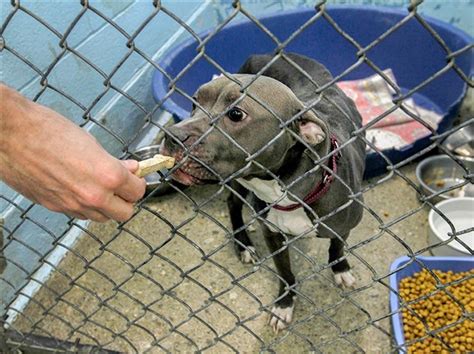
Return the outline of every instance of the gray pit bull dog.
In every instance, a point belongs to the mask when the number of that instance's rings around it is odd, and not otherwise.
[[[335,85],[328,87],[321,96],[317,95],[315,86],[308,77],[321,86],[333,79],[324,66],[311,59],[294,54],[287,54],[274,63],[247,88],[248,96],[242,97],[240,85],[225,77],[219,77],[201,86],[193,97],[196,102],[190,118],[169,128],[170,134],[162,145],[161,153],[173,156],[184,164],[171,177],[185,185],[221,182],[239,170],[238,177],[231,182],[232,188],[244,198],[250,193],[255,211],[263,217],[262,230],[280,278],[280,290],[270,318],[270,324],[276,332],[286,327],[293,319],[295,278],[291,269],[286,237],[313,233],[319,237],[330,238],[329,259],[337,284],[341,286],[353,286],[355,279],[351,273],[349,264],[344,255],[344,241],[362,218],[361,196],[353,196],[360,190],[365,164],[365,142],[359,138],[343,148],[338,147],[350,139],[352,132],[361,127],[361,117],[352,101]],[[245,229],[242,214],[243,200],[231,192],[228,203],[233,230],[242,230],[235,233],[236,248],[243,263],[253,263],[257,255]],[[255,74],[267,65],[272,57],[268,55],[257,55],[249,58],[234,77],[244,86],[255,79]],[[200,141],[196,143],[210,128],[212,124],[216,125],[238,144],[232,143],[219,129],[214,129]],[[205,110],[213,117],[226,112],[224,116],[213,123]],[[288,131],[281,128],[283,122],[290,122]],[[291,65],[290,61],[296,63],[306,74]],[[255,153],[254,163],[246,159]],[[339,208],[338,212],[324,218]]]

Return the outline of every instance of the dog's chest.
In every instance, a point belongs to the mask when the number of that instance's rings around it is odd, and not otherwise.
[[[313,228],[313,224],[305,212],[303,208],[299,208],[292,211],[282,211],[272,208],[271,208],[266,216],[267,224],[271,231],[276,232],[283,232],[292,235],[298,235],[307,232]],[[263,180],[256,178],[248,180],[240,178],[236,180],[244,187],[252,192],[261,200],[267,203],[273,203],[278,201],[278,205],[287,206],[294,203],[284,193],[276,180]]]

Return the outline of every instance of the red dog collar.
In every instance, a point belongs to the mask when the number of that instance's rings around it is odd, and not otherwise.
[[[323,177],[309,194],[304,197],[303,202],[310,205],[323,196],[329,189],[332,182],[337,171],[337,162],[340,157],[340,152],[334,153],[329,161],[328,167],[332,170],[332,173],[327,171],[325,168],[323,171]],[[299,208],[303,206],[301,203],[296,203],[286,206],[274,205],[273,208],[282,211],[292,211]],[[337,140],[333,135],[331,138],[331,151],[333,151],[339,147]]]

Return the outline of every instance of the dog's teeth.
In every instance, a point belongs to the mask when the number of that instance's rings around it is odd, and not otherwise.
[[[285,329],[289,323],[291,323],[293,315],[294,305],[291,306],[282,308],[278,306],[274,306],[271,311],[272,313],[270,317],[269,323],[273,330],[276,335],[279,331]]]
[[[256,262],[256,252],[254,247],[250,246],[248,246],[246,250],[243,250],[240,254],[241,262],[245,264],[255,264]]]
[[[355,283],[356,279],[355,278],[352,274],[350,270],[345,272],[339,273],[334,274],[334,278],[337,285],[344,287],[353,287]]]

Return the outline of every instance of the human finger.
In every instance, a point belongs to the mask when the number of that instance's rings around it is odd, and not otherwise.
[[[131,218],[133,214],[133,204],[127,201],[116,195],[113,195],[107,204],[107,207],[99,211],[102,212],[101,213],[114,220],[123,222]]]
[[[136,176],[129,172],[126,177],[125,182],[120,185],[114,192],[116,195],[129,202],[135,202],[141,199],[145,193],[146,183],[144,179]]]

